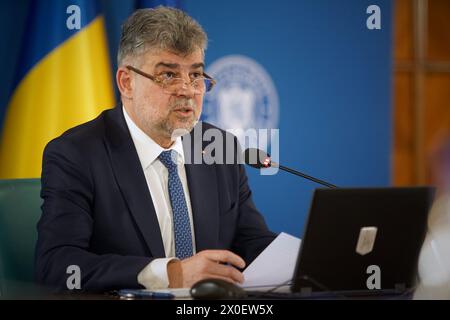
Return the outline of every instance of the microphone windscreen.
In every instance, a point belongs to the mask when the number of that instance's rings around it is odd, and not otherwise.
[[[257,169],[270,167],[271,165],[270,159],[270,155],[263,151],[259,149],[255,148],[249,148],[244,151],[244,160],[246,164]]]

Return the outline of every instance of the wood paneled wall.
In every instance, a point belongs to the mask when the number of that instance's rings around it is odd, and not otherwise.
[[[395,4],[394,27],[394,41],[393,45],[394,55],[393,93],[394,115],[393,172],[393,184],[398,185],[411,185],[430,184],[434,183],[431,172],[435,148],[445,140],[450,138],[450,0],[396,0]]]

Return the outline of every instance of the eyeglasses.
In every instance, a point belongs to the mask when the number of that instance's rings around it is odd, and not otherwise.
[[[154,76],[147,73],[143,71],[128,65],[126,68],[135,72],[138,74],[151,80],[162,87],[165,93],[170,94],[174,94],[178,92],[180,88],[186,85],[186,81],[181,78],[168,77],[163,79],[159,76]],[[194,94],[203,94],[210,91],[214,86],[217,82],[211,77],[204,72],[198,76],[191,80],[189,84],[194,90]]]

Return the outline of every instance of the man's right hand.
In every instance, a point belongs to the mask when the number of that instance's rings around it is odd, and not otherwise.
[[[189,258],[182,260],[174,260],[170,262],[167,267],[170,288],[178,288],[182,287],[187,288],[199,281],[208,278],[216,278],[225,280],[234,283],[242,283],[244,279],[243,275],[236,267],[241,269],[245,267],[245,263],[243,259],[237,255],[227,250],[204,250]]]

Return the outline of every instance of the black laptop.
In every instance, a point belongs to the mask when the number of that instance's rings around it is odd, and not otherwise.
[[[426,187],[415,187],[411,188],[365,188],[317,189],[314,193],[296,266],[291,290],[295,293],[307,296],[317,293],[328,293],[337,297],[358,294],[404,293],[414,288],[418,259],[427,228],[427,215],[433,199],[434,189]]]

